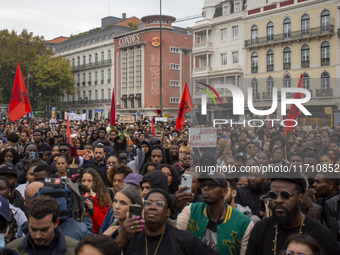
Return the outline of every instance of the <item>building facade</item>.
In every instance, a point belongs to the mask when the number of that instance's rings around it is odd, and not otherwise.
[[[312,98],[305,106],[312,116],[305,117],[301,114],[300,122],[310,125],[314,123],[331,125],[330,110],[326,111],[325,107],[331,108],[333,113],[337,112],[339,108],[338,104],[340,93],[336,80],[339,75],[339,39],[336,32],[339,26],[339,0],[288,0],[274,2],[252,9],[248,9],[244,18],[246,35],[244,46],[246,50],[245,86],[252,88],[252,96],[255,108],[260,109],[269,109],[272,104],[273,88],[278,88],[278,111],[272,116],[279,119],[285,119],[281,116],[280,109],[281,87],[297,87],[300,75],[303,75],[303,86],[311,92]],[[293,98],[295,93],[291,93],[286,96]]]
[[[202,95],[207,93],[201,89],[200,82],[213,86],[217,84],[231,84],[242,88],[245,62],[245,53],[243,44],[244,40],[244,24],[243,20],[245,13],[245,7],[246,1],[241,0],[231,1],[220,1],[206,0],[203,9],[204,19],[196,23],[193,28],[194,39],[192,55],[194,59],[191,91],[193,91],[193,101],[196,109],[196,115],[199,122],[203,123],[211,120],[215,118],[232,118],[232,99],[230,91],[225,89],[216,89],[222,101],[222,106],[219,104],[214,104],[213,100],[208,97],[207,104],[207,112],[206,116],[201,114],[201,105]]]
[[[176,19],[170,16],[162,15],[162,39],[160,39],[160,23],[159,15],[151,15],[142,18],[143,24],[136,30],[125,33],[115,37],[114,41],[115,53],[115,85],[116,108],[119,114],[128,115],[133,115],[139,118],[155,115],[154,111],[161,108],[160,99],[161,95],[160,86],[160,79],[162,75],[162,114],[170,119],[176,118],[178,112],[181,96],[185,83],[190,83],[191,66],[192,64],[190,53],[192,48],[192,37],[185,28],[172,27],[172,23]],[[162,43],[162,74],[160,71],[160,47]]]
[[[72,68],[72,72],[74,76],[76,91],[76,95],[66,95],[63,99],[64,108],[58,109],[61,117],[63,117],[66,111],[81,114],[86,114],[86,118],[91,119],[103,117],[107,119],[110,115],[112,93],[114,86],[113,74],[114,68],[114,37],[119,34],[125,33],[134,29],[129,26],[120,25],[120,23],[125,21],[126,17],[121,18],[111,17],[102,18],[102,27],[81,34],[66,41],[53,45],[55,54],[63,57],[69,60]],[[131,19],[137,23],[139,19],[133,18]]]

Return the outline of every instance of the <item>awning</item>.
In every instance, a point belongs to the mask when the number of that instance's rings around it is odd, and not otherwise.
[[[136,94],[135,99],[140,99],[141,98],[141,94]]]
[[[130,95],[129,95],[128,99],[131,100],[135,99],[134,98],[134,95],[132,94]]]
[[[127,95],[123,95],[121,98],[121,100],[127,100]]]

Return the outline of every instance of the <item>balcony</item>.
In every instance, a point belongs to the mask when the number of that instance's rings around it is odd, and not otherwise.
[[[211,67],[200,67],[198,68],[194,68],[194,73],[202,72],[206,72],[211,71]]]
[[[332,88],[328,88],[326,89],[316,89],[316,97],[328,97],[333,95],[333,90]]]
[[[271,65],[267,65],[267,72],[271,72],[274,71],[274,66],[272,63]]]
[[[268,37],[267,36],[263,37],[256,38],[256,40],[253,39],[245,40],[245,48],[249,48],[266,45],[267,44],[276,44],[284,42],[302,39],[307,38],[315,37],[328,36],[334,34],[334,26],[332,23],[331,25],[324,27],[315,27],[308,30],[310,31],[303,30],[293,31],[291,32],[278,34]]]
[[[308,60],[306,61],[301,61],[301,67],[304,68],[309,68],[310,66],[310,61]]]
[[[284,70],[288,70],[291,69],[291,62],[286,62],[288,63],[283,63],[283,68]]]
[[[258,66],[252,66],[251,68],[251,72],[254,73],[258,73]]]
[[[89,63],[75,66],[72,66],[72,72],[85,70],[89,69],[102,67],[110,65],[112,65],[112,60],[110,59],[106,59],[108,60],[98,61],[93,63]]]
[[[194,43],[192,52],[193,54],[197,54],[201,53],[204,54],[209,53],[207,52],[213,53],[213,50],[212,43],[208,42],[205,42],[201,43],[195,44]]]
[[[321,66],[326,66],[330,65],[330,58],[321,58]]]

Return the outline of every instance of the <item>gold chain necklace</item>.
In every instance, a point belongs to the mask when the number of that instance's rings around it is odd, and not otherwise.
[[[159,241],[156,249],[154,255],[156,255],[157,252],[163,237],[165,231],[164,231],[161,236],[160,240]],[[145,239],[146,251],[146,255],[148,255],[148,247],[147,242],[148,244],[147,240],[147,236],[145,232]]]
[[[278,254],[277,253],[277,246],[278,230],[278,225],[277,223],[274,227],[275,229],[275,233],[273,242],[274,244],[274,248],[272,250],[274,253],[274,255]],[[302,219],[299,230],[298,234],[301,235],[302,233],[302,229],[305,225],[304,223],[305,217],[304,213],[303,215],[302,213]]]

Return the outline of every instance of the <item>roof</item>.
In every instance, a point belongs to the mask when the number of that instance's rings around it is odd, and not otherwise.
[[[141,24],[143,22],[140,19],[134,16],[131,17],[117,24],[118,25],[127,27],[131,27],[127,24],[130,22],[132,22],[137,25]]]
[[[44,42],[49,43],[60,43],[65,41],[69,39],[70,38],[61,36],[56,38],[55,38],[51,40],[47,40]]]

